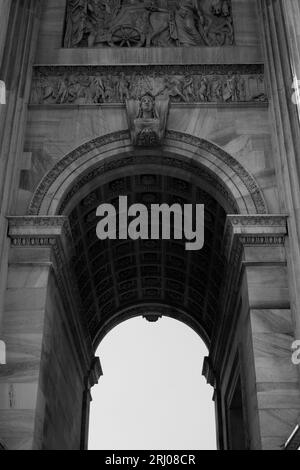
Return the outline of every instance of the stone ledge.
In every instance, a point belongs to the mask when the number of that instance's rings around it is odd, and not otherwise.
[[[198,64],[213,64],[217,63],[230,64],[250,63],[263,64],[264,62],[262,54],[256,46],[237,46],[205,47],[190,47],[138,48],[89,48],[67,49],[61,48],[54,50],[48,52],[47,57],[43,52],[38,56],[35,65],[109,65],[166,65],[189,64],[193,63]]]

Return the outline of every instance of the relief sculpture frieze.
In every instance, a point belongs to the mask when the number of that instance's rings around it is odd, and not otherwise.
[[[71,67],[35,67],[33,79],[30,103],[34,105],[59,105],[63,104],[74,105],[83,105],[123,103],[130,99],[137,100],[147,93],[151,94],[154,98],[167,99],[174,103],[212,103],[223,104],[253,102],[266,102],[267,98],[265,90],[263,66],[257,65],[220,66],[201,65],[197,66],[149,66],[103,67],[99,66]]]
[[[231,6],[231,0],[114,0],[68,0],[67,5],[64,41],[64,48],[91,47],[179,47],[232,45],[234,41],[234,36]]]

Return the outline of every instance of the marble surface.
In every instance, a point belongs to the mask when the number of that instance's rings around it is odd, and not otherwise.
[[[220,108],[214,107],[198,107],[180,106],[172,105],[168,122],[168,129],[176,130],[202,138],[214,143],[222,148],[238,160],[255,178],[262,189],[269,209],[272,214],[280,212],[277,193],[270,141],[270,130],[268,120],[268,109],[259,105],[253,108],[245,106]],[[80,145],[96,137],[128,128],[126,113],[123,106],[101,107],[70,107],[31,109],[28,121],[25,149],[31,154],[31,168],[21,171],[20,190],[18,197],[18,214],[23,214],[32,196],[33,191],[42,177],[57,161]]]
[[[99,136],[128,128],[125,106],[94,106],[30,108],[27,116],[27,105],[30,86],[31,63],[54,65],[171,64],[181,63],[226,64],[263,63],[259,25],[267,16],[260,16],[255,0],[233,0],[236,46],[220,48],[117,50],[64,50],[62,46],[65,0],[44,0],[42,4],[42,17],[38,41],[35,36],[38,25],[37,17],[30,17],[33,36],[26,35],[27,16],[22,30],[17,32],[19,42],[15,43],[16,56],[11,54],[7,70],[20,80],[12,80],[8,72],[8,105],[0,120],[1,153],[0,174],[1,213],[0,244],[1,269],[0,274],[0,332],[7,345],[7,364],[0,369],[0,439],[10,449],[78,449],[80,444],[82,400],[86,385],[87,368],[83,367],[86,348],[77,324],[72,323],[72,302],[67,303],[54,269],[50,249],[43,247],[11,248],[7,239],[7,224],[4,213],[24,214],[34,191],[41,179],[55,163],[80,145]],[[246,247],[244,251],[244,265],[241,277],[231,286],[236,297],[228,310],[228,321],[220,324],[223,328],[212,351],[217,367],[224,438],[227,444],[227,411],[236,376],[240,374],[247,445],[250,449],[281,449],[299,419],[300,413],[299,369],[292,364],[290,347],[295,335],[295,312],[299,314],[297,294],[300,276],[296,261],[299,256],[298,222],[299,218],[299,180],[291,141],[297,149],[297,139],[288,120],[281,117],[291,115],[280,91],[289,86],[274,67],[273,49],[266,52],[272,71],[270,110],[266,105],[186,106],[172,105],[167,128],[200,137],[218,145],[235,158],[254,176],[262,190],[270,213],[290,212],[289,227],[290,242],[284,246]],[[7,17],[0,16],[0,63]],[[277,2],[267,2],[269,13]],[[0,8],[8,5],[9,0],[0,0]],[[299,35],[291,28],[294,41]],[[294,26],[293,18],[288,16],[289,25]],[[287,59],[281,49],[282,63]],[[294,66],[300,67],[294,54]],[[38,3],[31,0],[30,6]]]

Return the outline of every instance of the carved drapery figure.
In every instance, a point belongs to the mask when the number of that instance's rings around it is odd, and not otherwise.
[[[205,41],[200,32],[202,27],[201,21],[203,16],[202,12],[199,7],[198,0],[183,0],[180,5],[176,13],[177,38],[179,46],[197,46],[204,45]]]
[[[65,34],[64,47],[68,48],[72,48],[77,46],[82,40],[85,28],[87,16],[88,6],[88,0],[68,0],[67,8],[66,21],[66,29]]]
[[[169,99],[161,99],[155,98],[149,93],[147,93],[142,96],[140,100],[127,100],[126,105],[129,127],[133,145],[140,146],[155,146],[159,145],[164,137],[166,128],[169,108]]]

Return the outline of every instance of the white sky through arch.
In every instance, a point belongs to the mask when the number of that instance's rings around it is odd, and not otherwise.
[[[208,350],[197,334],[181,322],[165,317],[152,324],[139,317],[123,323],[110,332],[104,339],[97,352],[102,364],[104,375],[97,386],[92,390],[93,400],[91,407],[89,450],[201,450],[216,449],[215,413],[212,398],[213,391],[202,376],[202,362]]]

